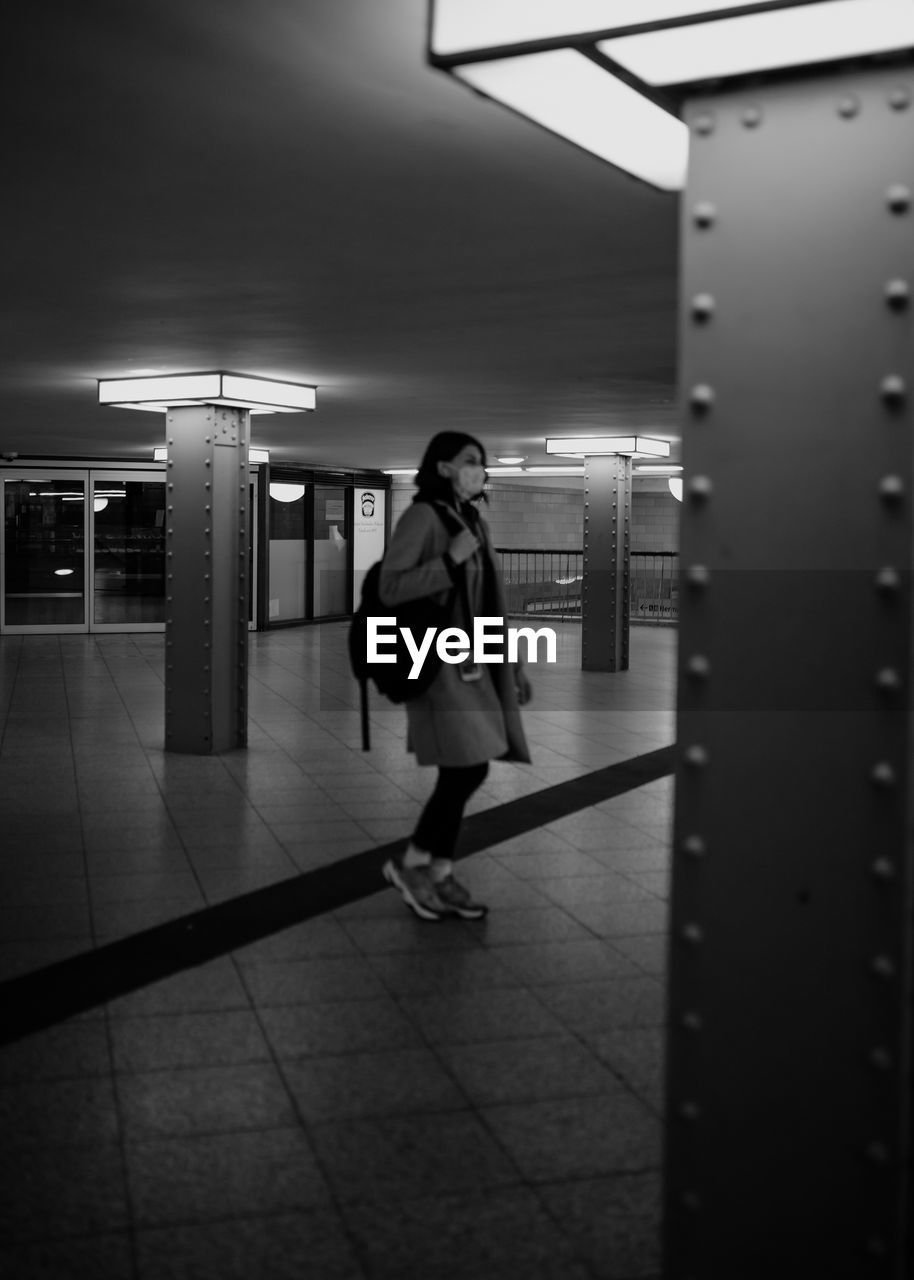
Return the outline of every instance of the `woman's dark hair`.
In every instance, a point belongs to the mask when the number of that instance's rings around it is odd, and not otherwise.
[[[445,431],[435,435],[428,444],[415,479],[417,491],[413,501],[430,501],[452,498],[453,492],[451,481],[438,473],[438,462],[451,462],[468,444],[479,449],[483,467],[487,461],[485,448],[475,437],[461,432]]]

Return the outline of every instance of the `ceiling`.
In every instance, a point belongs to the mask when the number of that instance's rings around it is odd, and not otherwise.
[[[271,448],[274,458],[353,468],[411,465],[436,429],[464,429],[481,437],[491,455],[516,453],[543,464],[545,436],[639,430],[678,442],[674,404],[678,198],[649,188],[467,90],[424,64],[426,0],[70,0],[20,5],[6,30],[5,174],[0,453],[145,458],[165,434],[162,416],[97,406],[96,378],[220,368],[318,384],[317,412],[255,418],[254,444]]]

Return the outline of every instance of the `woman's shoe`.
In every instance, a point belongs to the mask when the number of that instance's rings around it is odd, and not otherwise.
[[[440,920],[453,913],[439,896],[430,878],[427,867],[407,868],[400,866],[391,859],[384,863],[382,873],[387,881],[400,892],[406,905],[421,919],[429,921]]]
[[[451,874],[440,880],[431,882],[438,899],[450,913],[469,920],[481,919],[487,914],[488,908],[481,903],[474,900],[468,890],[456,880]]]

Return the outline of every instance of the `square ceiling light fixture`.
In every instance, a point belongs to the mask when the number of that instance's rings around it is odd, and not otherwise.
[[[627,436],[600,436],[598,437],[571,437],[547,438],[545,448],[546,454],[576,458],[612,454],[629,456],[635,458],[660,457],[668,457],[670,453],[670,442],[647,437]]]
[[[166,375],[119,379],[102,379],[98,381],[98,400],[100,404],[116,407],[162,412],[171,408],[201,404],[211,404],[248,409],[253,413],[296,412],[315,410],[317,389],[313,386],[273,380],[256,376],[219,371],[215,372]]]
[[[914,0],[655,0],[474,0],[430,0],[428,59],[431,65],[450,73],[483,94],[631,174],[664,190],[683,188],[688,160],[688,130],[679,115],[683,98],[704,83],[809,66],[900,53],[909,55],[914,47]]]

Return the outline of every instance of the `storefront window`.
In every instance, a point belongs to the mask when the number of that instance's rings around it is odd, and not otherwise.
[[[314,617],[324,617],[349,613],[348,584],[348,542],[346,536],[346,489],[342,487],[316,485],[314,501]]]
[[[271,623],[304,619],[306,615],[306,561],[305,484],[270,481],[269,491],[269,619]]]
[[[4,484],[5,531],[4,552],[4,623],[6,627],[71,628],[85,626],[85,480],[61,479],[7,479]]]
[[[94,564],[93,620],[99,626],[130,624],[165,624],[165,485],[163,479],[123,480],[106,478],[93,480]]]

